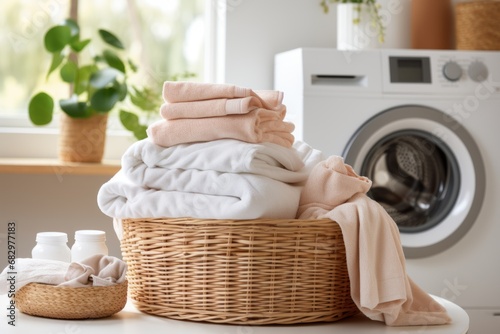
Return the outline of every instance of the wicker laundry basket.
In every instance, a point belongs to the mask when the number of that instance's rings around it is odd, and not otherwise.
[[[460,50],[500,50],[500,1],[469,1],[456,4],[455,8],[456,44],[456,48]]]
[[[22,312],[31,315],[49,318],[60,319],[91,319],[107,317],[112,315],[120,311],[124,308],[127,301],[127,292],[128,282],[127,281],[112,286],[100,287],[60,287],[52,285],[36,283],[31,283],[24,286],[16,292],[15,297],[16,307]]]
[[[336,321],[359,312],[351,298],[342,233],[338,225],[330,220],[205,220],[185,219],[123,219],[123,237],[121,245],[123,256],[128,265],[129,293],[139,311],[169,318],[231,324],[287,324]]]

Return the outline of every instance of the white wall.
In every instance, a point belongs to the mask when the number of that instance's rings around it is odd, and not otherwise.
[[[7,233],[7,224],[12,221],[16,223],[16,242],[17,257],[31,257],[31,250],[35,245],[36,232],[45,231],[58,231],[67,233],[69,240],[68,247],[72,246],[74,239],[74,232],[79,229],[99,229],[107,232],[107,243],[110,250],[110,255],[121,256],[118,240],[113,230],[112,219],[102,214],[97,205],[96,198],[99,187],[110,178],[106,176],[87,176],[59,175],[55,173],[44,175],[0,174],[0,236]],[[0,268],[4,268],[7,262],[7,247],[4,239],[0,238]]]
[[[225,82],[255,89],[273,89],[273,62],[275,54],[281,52],[300,47],[336,47],[336,11],[334,5],[326,16],[319,5],[320,0],[227,0],[226,42],[226,51]],[[416,0],[378,0],[386,2],[391,6],[397,6]],[[465,0],[451,0],[452,5]]]
[[[325,16],[319,4],[321,0],[246,0],[234,1],[228,0],[226,25],[225,82],[255,89],[273,89],[273,60],[274,54],[298,47],[336,47],[335,9]]]

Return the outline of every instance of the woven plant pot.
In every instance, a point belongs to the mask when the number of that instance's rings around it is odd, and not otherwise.
[[[20,289],[15,296],[16,307],[22,312],[31,315],[49,318],[60,319],[90,319],[108,317],[118,312],[123,309],[127,301],[127,280],[123,283],[105,287],[60,287],[52,285],[33,283],[28,284]]]
[[[61,161],[74,162],[100,162],[103,156],[106,136],[106,131],[108,116],[107,114],[97,114],[88,118],[74,118],[70,117],[64,113],[61,113],[60,126],[59,149],[59,158]]]
[[[162,219],[127,219],[122,221],[123,236],[121,245],[123,257],[128,266],[129,293],[139,311],[155,315],[176,319],[232,324],[288,324],[335,321],[357,313],[357,308],[351,298],[344,246],[341,230],[335,222],[328,220],[236,220]]]
[[[460,50],[500,50],[500,2],[496,1],[474,1],[470,2],[464,2],[456,4],[455,10],[456,32],[456,48]]]

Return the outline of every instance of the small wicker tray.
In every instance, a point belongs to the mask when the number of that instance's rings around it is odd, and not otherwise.
[[[20,289],[15,296],[16,307],[22,312],[31,315],[49,318],[60,319],[90,319],[108,317],[118,312],[123,309],[127,301],[127,291],[128,281],[123,283],[107,287],[59,287],[52,285],[33,283],[28,284]]]
[[[137,308],[142,312],[175,319],[220,323],[261,325],[266,324],[290,324],[316,322],[332,322],[357,313],[357,308],[351,298],[342,233],[338,224],[330,220],[263,220],[140,219],[123,219],[122,255],[128,266],[129,293]]]

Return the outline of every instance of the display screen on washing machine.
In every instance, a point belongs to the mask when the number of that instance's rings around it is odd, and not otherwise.
[[[389,57],[390,71],[390,77],[392,83],[431,83],[430,62],[429,57]]]

